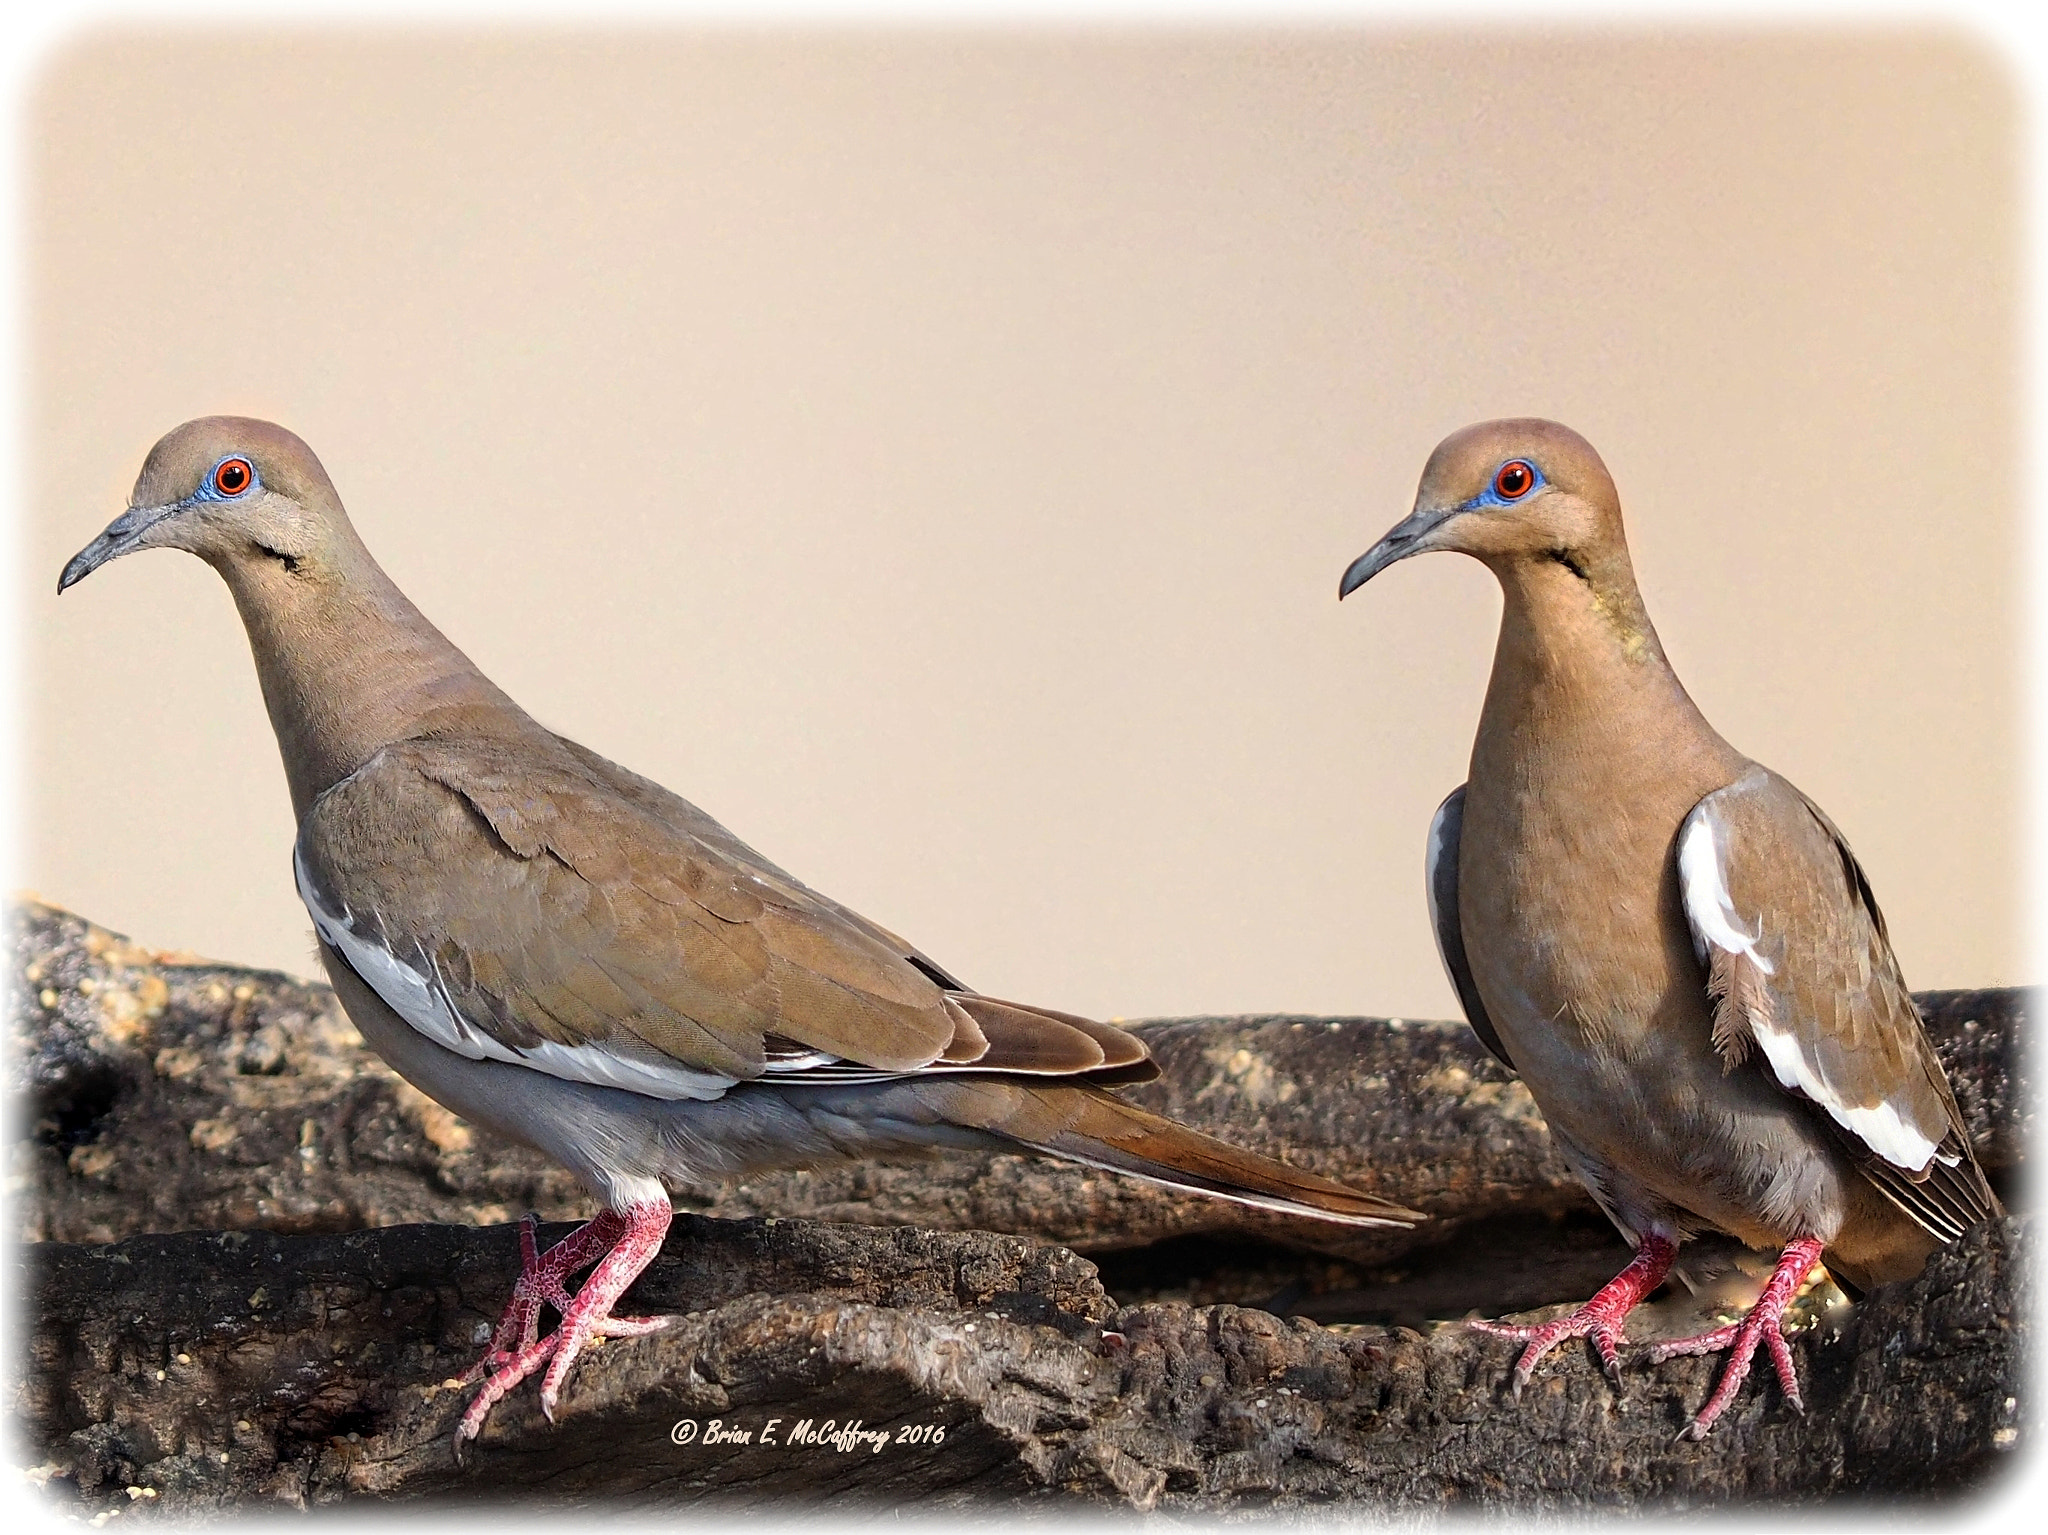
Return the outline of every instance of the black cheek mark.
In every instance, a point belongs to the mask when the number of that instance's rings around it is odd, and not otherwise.
[[[280,563],[287,574],[295,576],[299,573],[302,561],[299,557],[258,543],[256,547],[259,553]]]
[[[1582,581],[1590,582],[1590,578],[1586,569],[1569,550],[1561,548],[1553,548],[1543,552],[1545,557],[1561,565]]]

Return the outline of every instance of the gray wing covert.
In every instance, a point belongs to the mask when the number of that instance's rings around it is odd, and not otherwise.
[[[1479,995],[1464,944],[1459,913],[1459,858],[1466,785],[1461,785],[1441,803],[1430,825],[1426,861],[1426,884],[1430,916],[1442,961],[1471,1027],[1492,1054],[1511,1069],[1515,1067]]]

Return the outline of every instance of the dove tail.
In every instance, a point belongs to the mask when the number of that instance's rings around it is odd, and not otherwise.
[[[1041,1154],[1248,1206],[1359,1226],[1408,1226],[1428,1218],[1420,1212],[1194,1131],[1091,1085],[1032,1085],[1004,1079],[954,1078],[918,1083],[917,1095],[948,1122],[989,1133]]]

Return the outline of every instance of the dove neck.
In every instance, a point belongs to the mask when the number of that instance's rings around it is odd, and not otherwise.
[[[349,529],[314,559],[294,564],[266,557],[237,558],[219,564],[245,626],[289,783],[296,820],[302,820],[315,799],[392,742],[425,736],[487,733],[530,721],[390,580]]]
[[[1628,762],[1661,772],[1695,757],[1716,772],[1743,760],[1713,730],[1675,675],[1652,627],[1624,553],[1616,559],[1529,557],[1496,568],[1504,595],[1501,627],[1474,756],[1474,778],[1486,769],[1555,758],[1576,773],[1626,772]]]

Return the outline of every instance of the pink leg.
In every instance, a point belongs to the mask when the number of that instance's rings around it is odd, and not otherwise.
[[[464,1414],[456,1430],[456,1447],[477,1435],[491,1407],[553,1357],[542,1386],[541,1405],[551,1420],[559,1391],[578,1355],[593,1337],[641,1336],[668,1326],[671,1317],[613,1317],[610,1310],[658,1252],[672,1219],[672,1208],[664,1201],[603,1212],[543,1257],[537,1254],[531,1221],[522,1224],[523,1272],[479,1370],[496,1366]],[[574,1299],[568,1298],[561,1282],[606,1247],[610,1247]],[[562,1316],[555,1334],[537,1339],[539,1306],[543,1300],[556,1305]],[[504,1347],[516,1336],[520,1343],[515,1352]]]
[[[1574,1313],[1539,1326],[1513,1325],[1481,1320],[1467,1324],[1483,1332],[1528,1343],[1513,1372],[1513,1393],[1518,1396],[1541,1358],[1560,1342],[1570,1337],[1590,1336],[1610,1379],[1620,1384],[1618,1351],[1626,1315],[1664,1280],[1676,1256],[1677,1244],[1653,1231],[1643,1236],[1633,1260],[1612,1280]]]
[[[1786,1247],[1756,1303],[1740,1322],[1695,1337],[1661,1342],[1652,1348],[1653,1363],[1674,1357],[1730,1350],[1730,1356],[1714,1392],[1682,1436],[1702,1440],[1733,1399],[1746,1378],[1759,1341],[1768,1347],[1782,1390],[1795,1409],[1803,1412],[1803,1402],[1792,1355],[1782,1330],[1783,1315],[1793,1296],[1821,1259],[1824,1244],[1817,1238],[1800,1238]]]
[[[537,1250],[537,1216],[529,1214],[520,1223],[522,1270],[509,1303],[486,1350],[464,1377],[466,1382],[478,1380],[536,1341],[542,1304],[551,1304],[564,1315],[571,1305],[563,1281],[597,1259],[614,1244],[626,1226],[619,1212],[604,1210],[542,1256]]]

